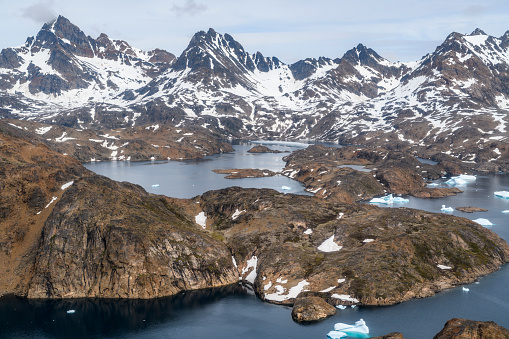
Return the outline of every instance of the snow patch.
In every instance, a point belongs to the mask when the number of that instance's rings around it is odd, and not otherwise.
[[[336,252],[342,249],[343,246],[337,245],[334,241],[334,235],[331,236],[331,237],[327,239],[317,248],[319,251],[326,252]]]
[[[201,228],[206,228],[206,219],[205,212],[200,212],[199,214],[195,216],[195,222],[199,225],[203,227]]]

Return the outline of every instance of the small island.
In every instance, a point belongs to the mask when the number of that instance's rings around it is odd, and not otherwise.
[[[220,174],[227,174],[226,179],[235,179],[250,178],[269,177],[274,176],[279,173],[269,170],[263,169],[214,169],[213,172]]]

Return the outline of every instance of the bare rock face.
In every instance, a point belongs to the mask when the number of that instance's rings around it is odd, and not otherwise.
[[[33,276],[25,289],[27,297],[34,298],[94,297],[121,298],[151,298],[176,294],[181,291],[226,285],[239,280],[229,252],[225,245],[201,232],[197,226],[173,208],[164,197],[150,196],[141,187],[126,183],[119,183],[100,176],[93,176],[76,182],[66,192],[45,223],[33,270]]]
[[[0,185],[2,192],[0,199],[0,271],[0,294],[12,293],[33,298],[67,298],[86,297],[129,298],[149,298],[171,295],[182,291],[227,285],[238,281],[238,274],[227,246],[212,237],[179,210],[168,198],[151,195],[137,185],[116,182],[88,171],[76,159],[53,152],[44,145],[35,145],[0,129]]]
[[[322,320],[336,314],[337,310],[335,307],[326,302],[323,298],[315,296],[306,296],[297,298],[293,306],[292,313],[292,319],[297,322],[314,322]]]
[[[440,332],[434,336],[434,339],[476,339],[501,338],[499,339],[509,338],[509,330],[496,324],[495,322],[489,321],[485,322],[468,320],[466,319],[459,319],[455,318],[448,321]]]

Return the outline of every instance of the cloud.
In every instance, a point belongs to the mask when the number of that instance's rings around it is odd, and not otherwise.
[[[30,19],[38,23],[45,23],[50,21],[56,18],[57,14],[53,8],[54,3],[53,0],[47,0],[41,1],[36,3],[32,5],[21,9],[22,17]]]
[[[181,6],[174,4],[170,10],[176,14],[178,16],[190,15],[193,16],[199,13],[206,11],[208,8],[207,6],[201,3],[199,3],[193,0],[186,0],[186,2]]]

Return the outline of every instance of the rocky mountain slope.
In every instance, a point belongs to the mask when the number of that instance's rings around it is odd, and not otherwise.
[[[371,49],[360,44],[339,58],[310,58],[288,65],[275,57],[265,57],[259,52],[250,54],[231,35],[218,33],[212,29],[196,33],[187,47],[178,58],[162,50],[143,52],[122,41],[112,40],[103,34],[96,39],[89,37],[65,18],[61,17],[47,24],[21,47],[3,49],[0,56],[0,116],[37,121],[84,129],[97,128],[114,128],[165,123],[183,126],[198,125],[223,135],[241,138],[313,138],[349,144],[384,145],[393,149],[409,148],[429,157],[440,152],[446,152],[462,160],[486,164],[484,169],[495,170],[508,164],[507,129],[509,102],[509,32],[497,39],[478,29],[467,35],[452,32],[434,52],[413,63],[390,62]]]
[[[71,298],[92,296],[110,298],[148,298],[175,294],[180,291],[227,285],[238,281],[238,274],[227,246],[213,238],[162,197],[150,195],[140,187],[132,184],[116,182],[88,171],[76,160],[50,150],[43,144],[35,145],[24,139],[1,132],[0,137],[0,185],[2,192],[0,199],[0,268],[3,273],[0,277],[0,294],[12,293],[33,298]]]

